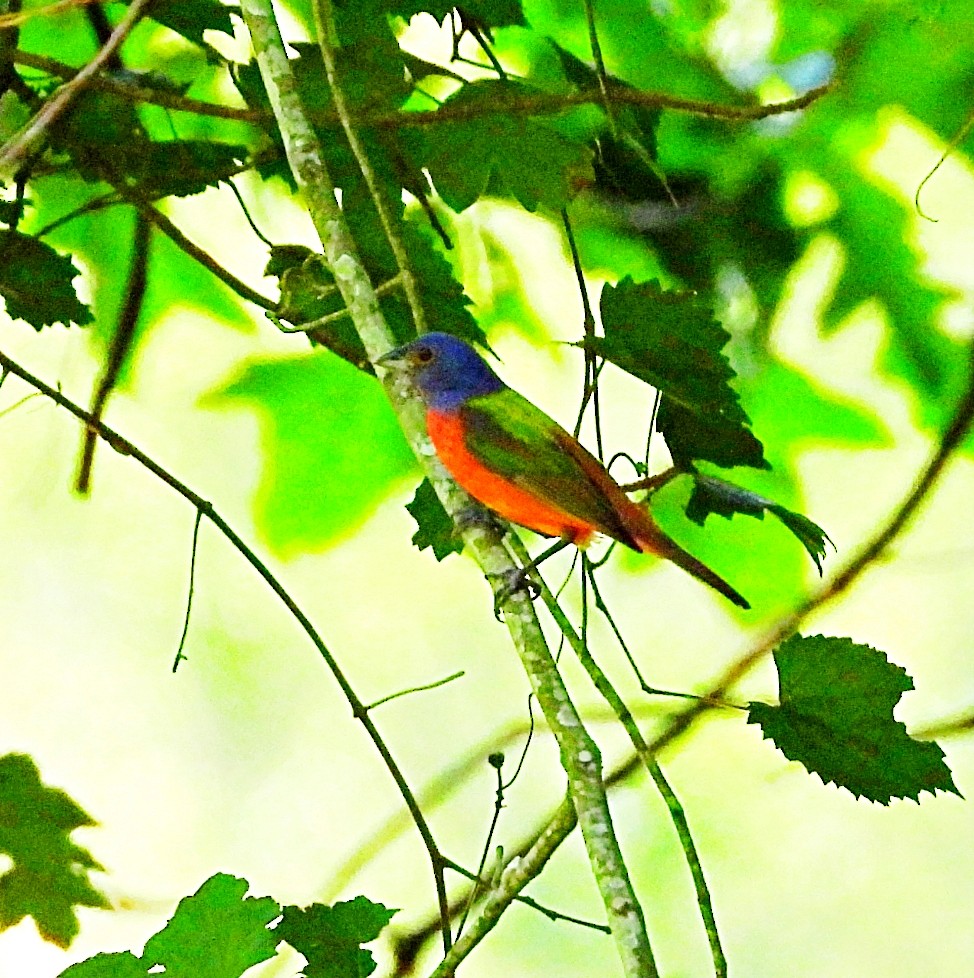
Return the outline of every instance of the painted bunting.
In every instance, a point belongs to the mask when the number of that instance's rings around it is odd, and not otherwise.
[[[428,433],[440,459],[453,477],[470,495],[504,518],[548,537],[559,537],[583,548],[598,534],[606,535],[637,551],[663,556],[746,610],[751,605],[725,581],[663,533],[647,510],[630,499],[598,460],[556,422],[514,390],[505,385],[474,348],[453,335],[432,332],[387,353],[378,360],[379,365],[407,372],[425,401]]]

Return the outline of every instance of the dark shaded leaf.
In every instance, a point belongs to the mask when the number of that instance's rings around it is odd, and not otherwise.
[[[407,510],[416,522],[418,528],[412,539],[412,543],[420,550],[431,548],[437,561],[441,561],[451,554],[462,552],[464,545],[462,540],[457,534],[453,523],[440,501],[428,479],[424,479],[417,489],[412,501],[405,506]]]
[[[903,668],[889,662],[883,652],[845,638],[795,635],[782,643],[774,653],[780,684],[779,706],[751,702],[747,722],[756,723],[788,759],[799,761],[807,770],[868,800],[887,805],[893,797],[918,799],[922,792],[948,791],[959,794],[937,743],[912,740],[903,724],[894,719],[893,711],[903,693],[915,687]]]
[[[305,957],[308,962],[302,973],[308,978],[367,978],[377,966],[370,952],[362,948],[362,944],[374,941],[396,912],[360,896],[350,901],[337,903],[332,907],[316,904],[303,909],[295,906],[284,907],[282,921],[275,932]]]
[[[468,13],[481,22],[491,27],[499,27],[525,24],[521,0],[464,0],[459,5]],[[432,14],[438,21],[442,21],[458,4],[450,0],[382,0],[382,7],[391,13],[408,19],[418,13],[425,12]]]
[[[87,850],[71,842],[69,837],[75,829],[96,824],[65,792],[44,786],[32,758],[19,754],[8,754],[0,759],[0,852],[13,859],[13,867],[0,876],[0,931],[13,926],[31,915],[42,938],[63,948],[67,948],[79,931],[75,908],[79,906],[108,909],[107,899],[89,882],[89,871],[102,869]]]
[[[248,156],[248,150],[245,146],[203,141],[173,140],[156,142],[141,140],[129,146],[129,151],[119,158],[116,173],[125,176],[136,183],[141,194],[154,198],[195,195],[229,177]]]
[[[460,212],[484,195],[513,197],[530,212],[541,206],[557,211],[567,204],[579,187],[593,182],[592,152],[581,143],[570,140],[545,123],[526,118],[516,107],[517,99],[533,93],[530,88],[511,81],[480,81],[466,84],[443,104],[452,109],[470,110],[471,118],[457,119],[408,134],[413,159],[428,170],[438,193],[451,208]]]
[[[250,967],[275,956],[280,937],[267,926],[280,916],[280,906],[271,898],[246,897],[248,882],[226,874],[216,874],[206,881],[195,894],[181,900],[170,922],[146,943],[142,961],[147,966],[164,965],[166,978],[238,978]]]
[[[230,16],[231,12],[239,13],[239,7],[235,4],[226,5],[217,0],[154,0],[148,15],[152,19],[197,44],[203,45],[203,32],[209,29],[233,35],[233,24]]]
[[[750,429],[750,422],[729,382],[736,376],[722,350],[730,336],[714,319],[710,305],[697,295],[664,292],[657,282],[635,283],[627,277],[616,286],[604,286],[600,306],[605,336],[587,338],[581,345],[659,390],[663,396],[657,425],[678,468],[693,469],[693,460],[707,460],[724,467],[739,465],[767,468],[762,446]]]
[[[688,518],[702,526],[709,515],[714,514],[730,519],[737,513],[762,519],[766,511],[772,513],[798,538],[822,574],[822,561],[826,553],[825,543],[833,543],[824,530],[808,518],[756,493],[721,479],[694,473],[694,488],[686,509]]]
[[[7,313],[11,318],[24,320],[37,330],[58,323],[65,325],[84,325],[92,321],[90,309],[79,301],[72,282],[80,273],[69,256],[59,254],[46,243],[14,230],[0,230],[0,293],[4,297]]]

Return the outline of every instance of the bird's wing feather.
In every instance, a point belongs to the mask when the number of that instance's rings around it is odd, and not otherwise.
[[[613,503],[615,493],[622,494],[599,462],[551,418],[512,389],[468,400],[461,410],[467,448],[482,464],[537,497],[563,511],[581,519],[598,531],[635,547],[634,541]]]

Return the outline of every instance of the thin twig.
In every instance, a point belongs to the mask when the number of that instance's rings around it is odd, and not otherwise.
[[[415,693],[427,691],[438,688],[464,676],[466,672],[459,670],[448,676],[436,681],[430,683],[401,690],[387,695],[367,705],[364,709],[368,712],[392,701]]]
[[[8,179],[19,169],[24,160],[33,153],[54,122],[69,108],[72,102],[83,90],[88,80],[96,75],[114,57],[116,52],[148,8],[152,0],[133,0],[108,40],[89,63],[51,97],[37,114],[0,149],[0,178]]]
[[[538,93],[508,92],[498,104],[459,105],[448,103],[434,110],[365,112],[352,118],[357,126],[396,129],[437,125],[451,121],[473,119],[501,112],[527,116],[556,114],[568,109],[601,101],[602,94],[594,89],[567,93]],[[613,86],[611,97],[614,104],[666,109],[728,121],[751,121],[806,108],[829,91],[831,86],[825,85],[783,102],[762,105],[732,106],[657,92],[647,92],[625,86]],[[155,88],[142,88],[102,76],[89,79],[89,87],[112,92],[133,101],[159,105],[173,110],[264,125],[273,119],[273,112],[262,108],[242,108],[211,103]],[[14,62],[66,78],[76,77],[78,69],[46,57],[18,50],[12,56]],[[319,112],[311,113],[311,118],[318,124],[338,123],[336,112]]]
[[[195,590],[195,575],[200,527],[204,513],[203,509],[197,509],[194,524],[191,547],[191,556],[186,608],[183,628],[175,657],[173,662],[172,671],[175,674],[181,661],[188,660],[183,653],[190,626],[192,603]]]
[[[609,93],[609,83],[596,27],[594,7],[594,0],[584,0],[584,6],[591,50],[594,61],[599,90],[609,126],[609,132],[615,139],[617,131],[612,103]]]
[[[134,206],[181,250],[200,264],[240,297],[268,311],[276,311],[278,304],[255,290],[218,263],[202,248],[193,242],[165,215],[147,203],[132,198],[127,201]]]

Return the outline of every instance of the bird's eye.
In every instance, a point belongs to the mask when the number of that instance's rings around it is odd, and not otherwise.
[[[434,354],[431,348],[423,346],[417,349],[416,354],[416,359],[422,363],[428,363],[433,360]]]

